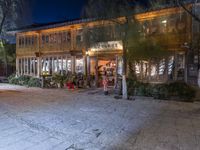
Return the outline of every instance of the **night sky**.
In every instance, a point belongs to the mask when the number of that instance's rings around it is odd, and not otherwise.
[[[43,23],[52,22],[61,21],[65,20],[70,19],[80,18],[80,13],[81,15],[82,8],[85,3],[86,0],[30,0],[30,8],[32,17],[31,22],[34,23]]]
[[[54,22],[67,20],[70,19],[75,19],[80,18],[80,15],[83,7],[86,2],[86,0],[29,0],[29,3],[30,13],[32,17],[29,20],[29,24],[44,23]],[[148,0],[135,0],[145,4]]]

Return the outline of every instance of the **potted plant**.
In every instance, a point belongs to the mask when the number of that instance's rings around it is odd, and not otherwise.
[[[64,81],[66,80],[66,76],[64,75],[59,74],[55,74],[52,76],[52,80],[57,84],[58,88],[62,88],[64,85]]]

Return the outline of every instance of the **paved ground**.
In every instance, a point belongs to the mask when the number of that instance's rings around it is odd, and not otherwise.
[[[200,103],[190,103],[172,102],[153,100],[142,100],[139,98],[134,101],[116,100],[111,97],[102,95],[98,93],[94,94],[86,92],[81,92],[73,91],[69,92],[65,90],[45,90],[12,86],[4,84],[0,84],[0,150],[63,150],[200,150]]]

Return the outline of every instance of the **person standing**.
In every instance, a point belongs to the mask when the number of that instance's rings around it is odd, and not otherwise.
[[[108,95],[108,80],[106,71],[104,71],[103,80],[103,86],[104,94],[107,95]]]

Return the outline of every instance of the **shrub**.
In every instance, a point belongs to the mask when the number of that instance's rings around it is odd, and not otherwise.
[[[186,101],[193,101],[193,98],[194,100],[196,94],[196,90],[194,88],[183,82],[175,82],[167,84],[152,84],[139,82],[133,79],[128,78],[130,79],[127,80],[128,94],[128,95],[133,96],[131,95],[142,96],[152,96],[157,99],[166,99]]]
[[[134,79],[129,79],[131,78],[127,79],[128,95],[133,96],[133,95],[142,96],[152,96],[153,91],[152,90],[152,85],[148,83],[143,83],[136,80]]]
[[[19,85],[19,79],[16,77],[11,78],[9,79],[9,83],[12,84]]]
[[[52,76],[52,81],[56,83],[56,84],[60,84],[61,87],[63,87],[65,82],[66,82],[67,78],[67,75],[55,74]]]
[[[41,84],[40,79],[36,78],[30,78],[30,80],[28,82],[28,86],[31,87],[41,87]]]
[[[41,87],[41,84],[39,79],[30,77],[29,76],[25,76],[15,77],[14,73],[13,75],[9,76],[8,79],[10,84],[21,85],[23,85],[33,87]]]
[[[135,90],[137,86],[136,87],[137,81],[131,78],[128,78],[127,81],[127,85],[128,95],[132,96],[135,95]]]
[[[9,76],[8,79],[9,83],[10,83],[12,79],[16,77],[16,76],[17,75],[13,74]]]
[[[19,85],[28,85],[28,83],[31,77],[29,76],[24,76],[26,75],[18,77],[19,81]]]
[[[168,88],[169,90],[170,96],[173,97],[177,97],[184,101],[190,101],[195,98],[196,92],[196,90],[194,88],[183,82],[173,82],[175,83],[170,83]]]
[[[152,96],[157,99],[169,99],[169,93],[168,84],[157,84],[153,86],[152,89]]]

